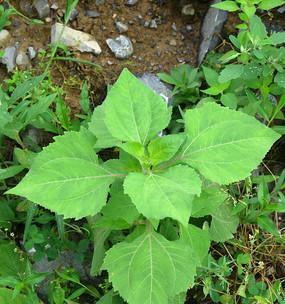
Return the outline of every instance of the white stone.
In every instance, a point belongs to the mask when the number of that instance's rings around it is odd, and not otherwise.
[[[177,43],[175,39],[171,39],[169,43],[171,47],[172,46],[177,46]]]
[[[82,52],[92,52],[96,54],[100,54],[101,52],[101,50],[97,42],[98,41],[92,40],[88,40],[90,41],[82,41],[79,46],[79,50]]]
[[[58,7],[57,3],[53,3],[55,4],[52,4],[50,8],[53,10],[58,10],[59,9],[59,5]]]
[[[63,24],[59,23],[57,23],[52,26],[51,33],[51,43],[53,43],[57,42],[60,37],[60,42],[66,45],[67,46],[72,47],[82,52],[90,52],[99,55],[102,51],[98,43],[94,38],[92,35],[85,33],[81,31],[75,30],[71,28],[66,26],[63,31]]]
[[[157,27],[158,27],[155,19],[152,19],[150,22],[149,27],[153,29],[157,29]]]
[[[34,47],[30,46],[29,46],[27,50],[28,50],[28,54],[30,59],[32,60],[33,59],[37,56],[37,52]]]
[[[9,39],[10,35],[10,33],[6,30],[4,29],[0,31],[0,46],[4,44],[5,41]]]
[[[16,58],[16,63],[17,65],[21,65],[24,66],[29,65],[30,61],[28,55],[24,52],[19,52]]]
[[[116,25],[117,30],[121,33],[127,32],[128,31],[128,27],[127,25],[123,23],[118,21],[118,22],[115,23]]]
[[[129,57],[133,54],[133,46],[131,40],[127,37],[123,35],[120,35],[120,36],[114,39],[109,38],[105,40],[107,44],[111,50],[115,55],[115,57],[121,59],[125,59]]]

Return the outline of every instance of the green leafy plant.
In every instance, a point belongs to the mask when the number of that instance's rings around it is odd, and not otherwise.
[[[36,19],[31,19],[24,15],[19,11],[7,0],[4,0],[0,3],[5,2],[6,6],[5,8],[5,6],[1,4],[0,7],[0,31],[5,27],[9,25],[10,25],[10,20],[9,20],[12,15],[17,15],[25,22],[31,25],[36,24],[42,24],[44,23],[40,20]]]
[[[52,281],[50,285],[49,292],[49,303],[53,304],[76,303],[78,302],[72,302],[76,300],[83,294],[87,293],[93,298],[97,299],[101,297],[100,293],[98,291],[95,287],[91,286],[90,288],[81,283],[78,273],[72,269],[67,268],[63,271],[56,271],[57,278]]]
[[[247,20],[246,27],[240,30],[237,36],[229,35],[232,49],[225,53],[220,55],[216,54],[214,59],[202,66],[201,71],[194,69],[190,72],[191,68],[185,65],[182,65],[172,69],[171,74],[159,74],[162,80],[174,85],[174,99],[190,108],[193,103],[217,102],[232,109],[236,109],[256,117],[281,134],[284,134],[285,130],[283,125],[284,119],[284,113],[283,113],[285,102],[284,68],[285,64],[284,59],[285,50],[283,46],[285,39],[284,32],[277,32],[269,33],[261,19],[253,13]],[[232,5],[238,7],[234,1],[225,1],[215,5],[221,9],[225,5]],[[204,77],[205,82],[199,82],[195,81],[189,75],[197,75],[201,78]],[[244,1],[243,5],[248,5],[261,4],[261,1],[250,2]]]
[[[83,128],[78,132],[70,131],[59,137],[36,157],[29,172],[15,188],[8,190],[7,194],[20,195],[67,218],[79,218],[88,217],[93,226],[112,230],[129,229],[129,235],[108,250],[104,259],[104,247],[102,250],[100,268],[107,270],[114,289],[129,303],[167,303],[188,289],[189,285],[193,284],[196,270],[207,254],[211,240],[223,241],[232,237],[238,223],[238,218],[232,214],[232,206],[221,186],[246,178],[260,162],[279,135],[249,116],[220,106],[214,103],[207,103],[200,107],[186,111],[184,119],[185,132],[159,137],[159,132],[166,128],[171,118],[171,110],[162,99],[133,76],[126,68],[110,91],[103,105],[96,108],[88,129]],[[103,162],[95,152],[108,147],[118,147],[120,157]],[[191,218],[201,219],[202,226],[189,224]],[[203,224],[205,216],[210,216],[211,221]]]
[[[240,198],[235,208],[239,212],[242,223],[253,224],[257,224],[262,230],[272,234],[279,239],[281,235],[280,232],[273,221],[272,221],[271,217],[274,212],[285,212],[285,199],[282,190],[284,189],[284,185],[285,171],[283,171],[279,178],[268,176],[263,175],[258,178],[252,178],[251,182],[247,186],[247,192],[244,196]],[[269,188],[270,184],[276,181],[275,185],[270,192]]]
[[[247,24],[250,19],[256,14],[256,10],[258,9],[263,10],[267,10],[267,11],[285,4],[285,0],[236,0],[232,1],[230,0],[226,0],[212,5],[213,7],[227,11],[232,12],[238,12],[239,10],[239,17],[244,23],[238,25],[237,28],[240,29],[245,29],[249,26]]]
[[[254,304],[258,303],[265,304],[273,303],[284,304],[284,294],[282,291],[281,281],[277,280],[274,282],[267,282],[263,280],[256,280],[254,275],[252,273],[252,268],[255,266],[256,271],[259,271],[263,264],[259,260],[259,264],[253,266],[254,262],[250,254],[238,253],[233,257],[222,256],[217,261],[213,257],[209,255],[207,263],[200,272],[199,275],[203,283],[203,292],[205,296],[209,296],[213,303],[232,304],[236,303],[249,304]],[[233,277],[234,272],[237,274]],[[234,280],[234,284],[230,281]]]
[[[40,302],[35,290],[36,289],[36,285],[42,281],[47,277],[48,273],[39,273],[32,272],[30,264],[25,254],[16,247],[14,243],[5,241],[0,241],[0,259],[1,263],[0,280],[0,299],[7,299],[9,293],[10,294],[10,298],[7,303],[9,302],[14,304],[21,303],[25,304],[28,303],[39,304]],[[9,289],[7,288],[12,288],[13,290]]]
[[[230,35],[230,39],[235,49],[228,52],[221,56],[219,60],[224,66],[219,73],[204,67],[205,76],[207,82],[211,87],[203,91],[207,94],[214,95],[221,95],[220,100],[225,105],[231,108],[237,108],[251,115],[258,116],[268,125],[270,125],[278,131],[282,133],[283,128],[272,122],[285,119],[281,110],[284,108],[284,86],[282,79],[284,72],[284,62],[283,57],[284,51],[284,47],[277,47],[285,42],[283,33],[273,33],[268,36],[265,26],[259,17],[253,16],[249,22],[249,30],[242,31],[235,37]]]
[[[6,26],[10,24],[9,19],[9,18],[13,13],[14,15],[14,10],[10,8],[9,9],[5,9],[3,5],[0,5],[0,31]]]
[[[158,74],[159,78],[165,82],[174,86],[173,93],[174,100],[173,101],[174,105],[184,102],[188,101],[192,103],[196,103],[199,97],[199,89],[198,89],[201,84],[200,77],[201,77],[200,73],[197,68],[193,68],[187,64],[183,64],[178,66],[171,69],[170,74],[162,73]]]

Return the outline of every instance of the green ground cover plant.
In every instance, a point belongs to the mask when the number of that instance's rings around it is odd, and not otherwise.
[[[88,130],[83,128],[78,132],[68,132],[59,137],[39,154],[33,163],[29,172],[15,188],[8,190],[7,194],[20,195],[67,218],[79,218],[100,215],[94,222],[94,226],[109,229],[131,229],[125,240],[115,245],[107,251],[101,269],[106,269],[115,290],[130,303],[167,303],[179,294],[187,291],[188,287],[193,284],[197,266],[202,265],[204,258],[207,254],[211,240],[224,241],[231,238],[238,224],[238,218],[232,214],[232,205],[221,187],[245,178],[256,168],[279,135],[250,116],[210,103],[192,110],[187,110],[184,118],[185,132],[160,137],[158,133],[167,127],[171,117],[171,110],[161,98],[146,87],[127,70],[124,70],[118,80],[109,92],[103,106],[96,108]],[[102,162],[96,153],[100,149],[115,146],[120,150],[120,158]],[[189,223],[190,218],[202,218],[209,215],[213,218],[211,223],[204,222],[201,227]],[[178,226],[171,231],[169,221]],[[143,99],[145,108],[139,107]],[[110,198],[106,204],[110,187]],[[225,217],[228,223],[225,230]],[[96,119],[100,115],[101,122]],[[201,248],[201,238],[204,242]]]
[[[93,110],[90,104],[87,82],[83,82],[80,99],[81,112],[74,115],[64,101],[64,90],[53,84],[49,71],[54,60],[73,60],[82,64],[66,48],[57,43],[51,47],[51,51],[41,54],[42,74],[34,76],[32,72],[16,71],[0,89],[0,188],[3,193],[0,198],[0,303],[39,304],[41,300],[40,290],[44,281],[49,279],[47,303],[56,304],[96,303],[103,304],[119,303],[180,304],[191,302],[233,304],[285,304],[284,280],[279,271],[284,265],[284,225],[278,214],[285,212],[285,171],[272,172],[268,152],[280,144],[284,130],[284,33],[270,32],[256,14],[257,9],[268,10],[281,5],[284,1],[238,1],[222,1],[215,7],[239,13],[238,35],[229,36],[228,52],[211,54],[199,69],[184,65],[172,68],[170,74],[160,73],[160,78],[174,86],[172,108],[125,68],[115,84],[109,89],[105,102]],[[82,265],[89,261],[91,280],[86,280],[74,266],[45,272],[35,271],[32,264],[42,260],[55,261],[63,254],[73,255],[78,263]],[[49,142],[40,143],[28,133],[30,127],[49,135]],[[79,1],[67,1],[65,24]]]
[[[230,34],[229,39],[230,50],[223,54],[217,54],[199,69],[194,69],[188,65],[182,65],[171,70],[170,74],[160,73],[159,76],[162,80],[174,86],[174,105],[181,104],[201,103],[209,101],[214,101],[232,109],[237,109],[262,120],[278,132],[284,135],[284,127],[282,123],[284,116],[282,110],[284,106],[284,85],[283,81],[284,73],[284,47],[285,37],[284,32],[268,32],[265,25],[260,18],[255,14],[257,9],[268,10],[279,6],[285,3],[284,1],[258,1],[226,1],[213,5],[214,7],[232,12],[239,12],[239,17],[242,23],[237,25],[239,32],[236,36]],[[201,78],[204,78],[205,82],[201,87]]]
[[[232,50],[213,58],[210,65],[203,65],[200,70],[191,68],[189,65],[183,65],[172,69],[171,74],[160,73],[159,77],[164,81],[175,86],[174,93],[174,105],[185,105],[190,108],[195,104],[200,104],[206,102],[217,102],[227,107],[241,111],[250,115],[254,116],[281,134],[284,134],[284,118],[283,109],[285,104],[284,93],[285,88],[283,80],[284,75],[284,47],[279,45],[284,44],[285,38],[284,32],[274,32],[269,35],[260,17],[254,15],[248,20],[249,29],[241,30],[237,36],[232,35],[229,37],[231,44]],[[201,78],[204,78],[205,82],[201,84]]]

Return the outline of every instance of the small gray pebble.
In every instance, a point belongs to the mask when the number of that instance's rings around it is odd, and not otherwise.
[[[138,2],[138,0],[127,0],[125,4],[128,6],[133,6],[137,4]]]
[[[37,53],[34,47],[30,46],[28,48],[28,55],[31,60],[35,58],[37,55]]]
[[[150,23],[149,27],[153,29],[157,29],[157,24],[155,19],[152,19]]]
[[[21,66],[25,66],[29,65],[30,61],[29,58],[25,52],[19,52],[16,58],[16,64]]]
[[[50,8],[53,10],[55,10],[55,11],[59,9],[59,6],[55,3],[53,3]]]
[[[69,21],[73,21],[78,17],[79,13],[76,9],[73,9],[71,12],[70,16]]]
[[[133,54],[133,46],[131,40],[127,37],[123,35],[120,35],[120,36],[114,39],[108,38],[106,41],[107,44],[111,50],[115,55],[115,57],[121,59],[125,59],[129,57]]]
[[[127,25],[123,23],[118,21],[118,22],[115,23],[117,30],[121,33],[127,32],[128,31],[128,27]]]
[[[145,21],[144,23],[144,27],[148,28],[150,25],[150,21]]]
[[[47,0],[36,0],[33,5],[37,11],[39,18],[43,19],[49,16],[50,14],[50,8],[49,4]]]
[[[171,39],[169,43],[171,46],[177,46],[177,43],[175,39]]]
[[[2,63],[6,65],[8,72],[14,71],[13,70],[16,66],[16,61],[17,51],[16,47],[7,47],[4,51],[4,55],[0,59]]]
[[[188,4],[184,6],[183,6],[182,10],[182,14],[188,16],[193,16],[195,13],[195,11],[192,5],[193,4]]]
[[[171,24],[173,25],[171,26],[172,30],[176,32],[177,31],[177,27],[175,22]]]
[[[92,10],[87,10],[86,12],[86,16],[92,18],[96,18],[100,16],[100,13],[98,11]]]
[[[192,25],[186,25],[186,30],[189,32],[193,30],[193,29]]]

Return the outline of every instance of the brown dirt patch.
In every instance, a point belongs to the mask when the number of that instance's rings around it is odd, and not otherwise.
[[[79,12],[77,19],[69,23],[72,28],[86,32],[94,36],[103,50],[99,57],[91,54],[73,53],[76,57],[94,62],[102,67],[100,74],[92,67],[88,67],[80,64],[68,62],[56,62],[53,66],[53,75],[56,82],[68,90],[66,101],[76,110],[79,103],[78,99],[82,81],[87,80],[90,88],[94,103],[99,103],[104,95],[106,84],[113,83],[123,68],[127,66],[133,73],[140,74],[147,72],[156,73],[162,71],[169,71],[171,67],[183,62],[195,65],[200,38],[200,28],[203,17],[208,7],[208,3],[201,1],[192,1],[195,12],[195,16],[182,16],[179,1],[168,1],[160,5],[154,1],[140,0],[135,6],[127,7],[124,0],[118,0],[114,1],[108,0],[102,5],[96,5],[96,1],[87,0],[80,1],[77,8]],[[47,49],[50,39],[50,27],[53,22],[62,20],[62,15],[65,5],[65,1],[61,0],[56,2],[61,10],[52,14],[52,23],[47,23],[43,25],[29,25],[19,18],[13,18],[12,23],[8,28],[12,36],[9,45],[19,44],[19,49],[26,50],[28,46],[33,46],[37,49]],[[105,42],[107,38],[116,38],[119,34],[115,25],[115,21],[120,21],[129,25],[129,30],[125,34],[132,40],[134,48],[134,54],[126,60],[117,59],[109,49]],[[90,18],[85,15],[86,10],[97,10],[100,14],[99,18]],[[157,22],[157,29],[145,28],[144,23],[153,19]],[[68,84],[70,76],[78,80],[70,89]],[[186,25],[192,25],[192,31],[187,31]],[[175,40],[176,45],[170,45],[170,40]],[[33,64],[36,68],[38,61],[34,60]],[[173,24],[176,25],[177,31],[173,30]],[[19,1],[16,1],[15,5],[19,8]]]

